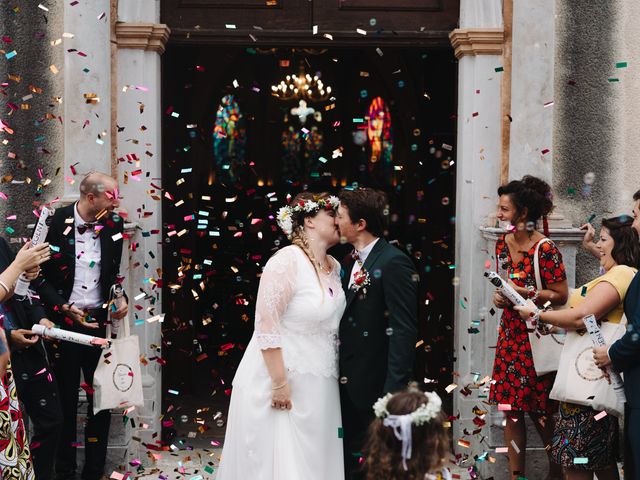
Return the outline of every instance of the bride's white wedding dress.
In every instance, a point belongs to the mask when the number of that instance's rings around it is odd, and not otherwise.
[[[332,256],[333,268],[331,275],[320,274],[321,282],[309,259],[299,247],[291,245],[282,249],[267,262],[260,281],[256,307],[255,330],[234,378],[221,464],[217,474],[216,480],[343,480],[344,476],[342,439],[339,431],[342,427],[338,381],[337,350],[337,331],[345,306],[345,298],[340,279],[340,265]],[[277,410],[271,407],[272,383],[260,350],[281,347],[292,397],[292,410]]]

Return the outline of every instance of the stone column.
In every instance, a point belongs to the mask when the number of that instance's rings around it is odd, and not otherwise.
[[[96,0],[89,2],[81,2],[72,6],[65,3],[64,14],[64,29],[63,42],[65,51],[63,72],[64,76],[64,165],[63,173],[66,177],[75,178],[76,184],[65,180],[63,201],[68,202],[78,199],[78,184],[83,175],[91,171],[111,172],[111,109],[110,28],[111,17],[109,0]],[[72,165],[77,174],[73,174]]]
[[[491,375],[493,355],[490,345],[495,343],[495,320],[486,318],[483,274],[486,262],[491,256],[479,231],[489,214],[495,211],[497,186],[499,182],[501,161],[501,102],[502,48],[503,35],[502,4],[501,0],[462,0],[460,8],[460,28],[449,34],[459,63],[457,158],[456,213],[456,261],[455,330],[454,343],[456,358],[454,370],[459,376],[452,379],[459,387],[452,391],[454,408],[453,414],[460,417],[454,424],[454,444],[456,452],[470,457],[469,465],[473,463],[472,455],[481,455],[488,448],[478,442],[482,435],[465,435],[464,431],[472,432],[478,428],[474,423],[474,405],[486,410],[477,394],[466,396],[460,393],[463,386],[481,381],[483,377]],[[480,333],[472,334],[470,328],[478,329]]]
[[[141,353],[148,359],[160,356],[162,311],[161,296],[162,245],[161,202],[162,195],[161,162],[161,89],[160,56],[168,39],[169,31],[168,26],[155,23],[159,20],[158,2],[120,1],[118,7],[118,22],[114,25],[117,44],[116,65],[117,70],[115,95],[117,126],[121,131],[117,137],[116,163],[114,167],[121,184],[123,203],[129,214],[128,220],[136,225],[130,240],[133,246],[129,252],[129,274],[127,278],[127,288],[134,318],[134,331],[140,338]],[[133,433],[141,442],[130,444],[129,454],[142,459],[146,450],[142,443],[154,443],[160,436],[161,388],[161,364],[150,359],[148,365],[142,367],[145,404],[138,412],[137,430]]]

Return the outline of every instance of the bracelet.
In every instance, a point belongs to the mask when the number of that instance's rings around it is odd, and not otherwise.
[[[0,286],[5,290],[7,294],[10,294],[10,290],[6,284],[6,283],[1,280],[0,281]]]
[[[281,385],[276,387],[272,387],[272,390],[278,390],[286,386],[289,383],[286,381]]]

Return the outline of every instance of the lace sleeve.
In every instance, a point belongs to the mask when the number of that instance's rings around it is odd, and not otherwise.
[[[294,285],[297,272],[296,253],[291,249],[297,247],[290,247],[282,250],[272,257],[267,263],[262,274],[259,286],[256,306],[255,325],[255,333],[260,349],[281,348],[280,318],[286,310],[294,291]]]

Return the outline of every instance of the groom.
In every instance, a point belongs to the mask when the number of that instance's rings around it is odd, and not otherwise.
[[[346,480],[362,478],[359,466],[362,449],[368,427],[374,417],[372,406],[378,398],[389,392],[395,392],[406,388],[411,377],[417,333],[417,276],[412,262],[405,254],[382,238],[386,222],[388,205],[384,193],[368,188],[361,188],[354,190],[345,190],[339,195],[340,203],[335,219],[341,236],[356,249],[343,263],[342,282],[346,293],[346,307],[339,328],[339,354],[340,388],[344,442]]]

